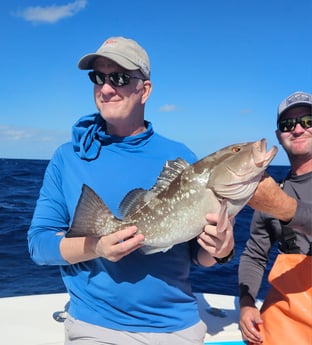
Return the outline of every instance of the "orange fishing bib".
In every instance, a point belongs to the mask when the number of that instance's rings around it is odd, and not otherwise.
[[[279,254],[272,268],[268,279],[271,285],[271,287],[261,309],[261,316],[264,322],[259,327],[264,339],[263,345],[312,345],[312,256],[300,254]]]

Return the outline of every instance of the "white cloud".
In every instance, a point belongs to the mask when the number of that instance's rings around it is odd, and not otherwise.
[[[64,131],[52,129],[27,128],[12,126],[0,125],[0,157],[3,158],[7,157],[22,158],[50,158],[57,147],[63,143],[70,140],[71,135],[70,131]]]
[[[43,7],[39,6],[33,7],[28,7],[23,10],[16,12],[15,15],[22,18],[27,21],[35,23],[54,23],[59,21],[64,18],[73,16],[79,12],[80,10],[84,9],[87,4],[87,0],[77,0],[73,2],[66,5],[59,6],[55,5]]]
[[[0,142],[28,141],[39,142],[54,142],[68,138],[70,133],[64,131],[52,129],[48,129],[28,128],[12,126],[4,125],[0,125]]]
[[[24,140],[29,138],[32,136],[31,133],[30,133],[24,129],[22,129],[6,126],[0,126],[0,135],[2,139],[3,141],[3,139],[11,141]]]
[[[166,104],[162,106],[161,106],[159,110],[161,111],[159,112],[171,112],[177,110],[177,107],[175,105],[171,104]]]

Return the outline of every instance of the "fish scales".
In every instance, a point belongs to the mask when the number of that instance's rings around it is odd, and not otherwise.
[[[199,235],[207,222],[205,217],[207,213],[219,213],[219,222],[223,227],[217,226],[217,231],[224,231],[227,225],[228,217],[233,217],[244,207],[252,196],[265,170],[277,153],[277,149],[274,145],[270,151],[266,151],[266,140],[262,139],[258,141],[231,145],[205,157],[191,165],[179,157],[173,161],[167,161],[154,186],[149,191],[140,188],[130,191],[124,198],[120,205],[120,212],[122,219],[115,218],[102,199],[89,187],[84,184],[75,212],[73,222],[65,237],[90,236],[103,236],[131,225],[136,225],[145,238],[144,245],[141,249],[145,254],[151,254],[170,249],[174,245],[187,241]]]

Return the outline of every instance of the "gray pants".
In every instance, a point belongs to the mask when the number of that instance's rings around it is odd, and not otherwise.
[[[205,323],[201,321],[193,326],[180,331],[169,333],[157,333],[147,332],[137,333],[121,331],[118,331],[89,324],[75,319],[68,315],[67,319],[65,321],[65,345],[147,345],[203,345],[205,334],[207,329]]]

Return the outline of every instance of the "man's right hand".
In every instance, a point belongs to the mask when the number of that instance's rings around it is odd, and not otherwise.
[[[74,264],[102,257],[113,262],[115,262],[139,248],[143,246],[144,239],[144,235],[140,234],[137,234],[137,226],[131,226],[126,228],[102,237],[79,237],[67,238],[62,234],[63,237],[60,243],[60,249],[62,257],[70,264]]]
[[[95,244],[94,251],[97,256],[105,258],[113,262],[117,262],[122,258],[127,255],[139,248],[142,247],[144,239],[144,235],[140,234],[137,234],[137,226],[131,226],[108,235],[100,237]]]

